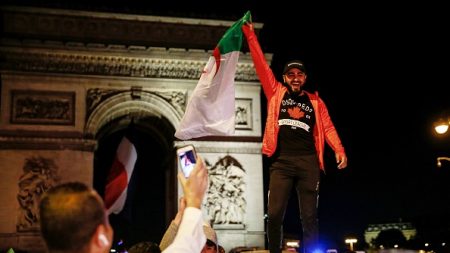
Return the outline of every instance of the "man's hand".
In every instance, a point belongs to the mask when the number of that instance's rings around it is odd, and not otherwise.
[[[248,22],[244,24],[241,29],[242,29],[243,32],[246,37],[248,38],[249,35],[254,32],[254,28],[252,23]]]
[[[201,209],[201,205],[208,186],[208,175],[207,170],[202,158],[197,154],[197,162],[188,179],[186,179],[182,173],[178,173],[178,178],[182,186],[184,194],[184,198],[186,202],[186,207],[193,207]]]
[[[336,154],[336,161],[338,165],[337,168],[339,169],[343,169],[347,167],[347,158],[345,154]]]

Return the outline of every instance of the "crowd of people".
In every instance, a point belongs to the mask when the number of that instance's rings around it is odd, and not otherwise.
[[[40,226],[42,236],[50,253],[72,253],[76,252],[97,253],[105,253],[110,251],[114,232],[109,222],[102,198],[94,189],[81,182],[66,182],[53,187],[44,194],[39,204]],[[159,245],[152,242],[141,242],[131,247],[128,251],[132,253],[178,252],[195,253],[216,253],[223,252],[223,248],[219,246],[216,233],[209,225],[204,222],[202,215],[201,207],[208,184],[208,173],[202,158],[198,155],[196,164],[189,178],[185,178],[181,173],[178,177],[184,194],[180,201],[179,210]]]
[[[93,252],[91,253],[110,252],[114,232],[108,221],[108,215],[104,209],[104,203],[96,190],[81,182],[67,182],[55,186],[45,193],[40,203],[39,210],[42,236],[50,253]],[[194,174],[188,179],[181,178],[185,197],[181,197],[179,203],[179,210],[164,234],[160,244],[149,241],[138,242],[122,252],[135,253],[187,252],[216,253],[225,253],[225,249],[218,243],[217,234],[210,224],[199,217],[200,204],[207,187],[205,183],[207,175],[203,161],[199,158],[200,162],[196,164]],[[200,224],[202,225],[203,233],[199,233]],[[200,250],[199,246],[201,241],[205,241]],[[187,217],[183,224],[183,216]],[[11,253],[15,251],[11,249]]]

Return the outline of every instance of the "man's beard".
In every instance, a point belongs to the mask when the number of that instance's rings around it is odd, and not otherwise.
[[[287,87],[289,93],[292,97],[296,97],[297,96],[301,93],[301,89],[299,89],[295,91],[293,90],[291,86],[286,83],[283,84]]]
[[[290,93],[292,97],[296,97],[300,95],[301,91],[300,90],[298,91],[291,91]]]

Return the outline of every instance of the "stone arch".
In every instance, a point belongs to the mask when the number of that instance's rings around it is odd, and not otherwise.
[[[106,99],[97,106],[90,115],[85,126],[85,136],[96,136],[97,133],[101,128],[115,119],[126,116],[140,118],[151,116],[155,116],[160,118],[164,117],[171,123],[174,128],[177,128],[182,117],[182,111],[176,108],[168,101],[154,93],[148,92],[140,92],[138,98],[136,98],[132,91],[125,91]]]
[[[135,165],[133,174],[137,175],[133,184],[136,190],[130,199],[133,207],[140,210],[138,214],[133,214],[132,222],[141,224],[142,228],[134,227],[123,221],[124,217],[118,216],[111,217],[110,223],[116,231],[114,240],[115,244],[119,238],[123,238],[127,247],[139,240],[138,230],[143,231],[153,242],[170,222],[177,210],[177,173],[174,155],[173,150],[173,138],[175,127],[179,125],[182,114],[182,107],[171,98],[172,91],[167,92],[133,91],[118,91],[113,95],[100,101],[89,115],[86,126],[86,134],[96,139],[97,144],[94,156],[94,186],[103,197],[105,183],[110,165],[108,161],[114,154],[117,145],[113,144],[125,134],[132,139],[138,154],[142,154]],[[159,205],[155,206],[146,201],[142,201],[144,195]],[[131,124],[133,121],[133,130],[126,133]],[[142,216],[142,210],[152,215]],[[141,182],[144,177],[146,182]]]

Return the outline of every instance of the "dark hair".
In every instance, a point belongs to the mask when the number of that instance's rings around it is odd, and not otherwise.
[[[79,182],[69,182],[55,186],[45,193],[40,203],[40,223],[41,233],[47,245],[49,251],[55,250],[69,252],[82,252],[84,248],[88,245],[99,224],[107,224],[107,220],[103,202],[97,193],[86,185]]]
[[[206,244],[207,246],[212,247],[217,247],[216,243],[209,239],[207,239]]]
[[[160,247],[155,243],[153,242],[149,242],[145,241],[147,242],[140,242],[136,244],[133,245],[128,251],[128,253],[161,253]]]

